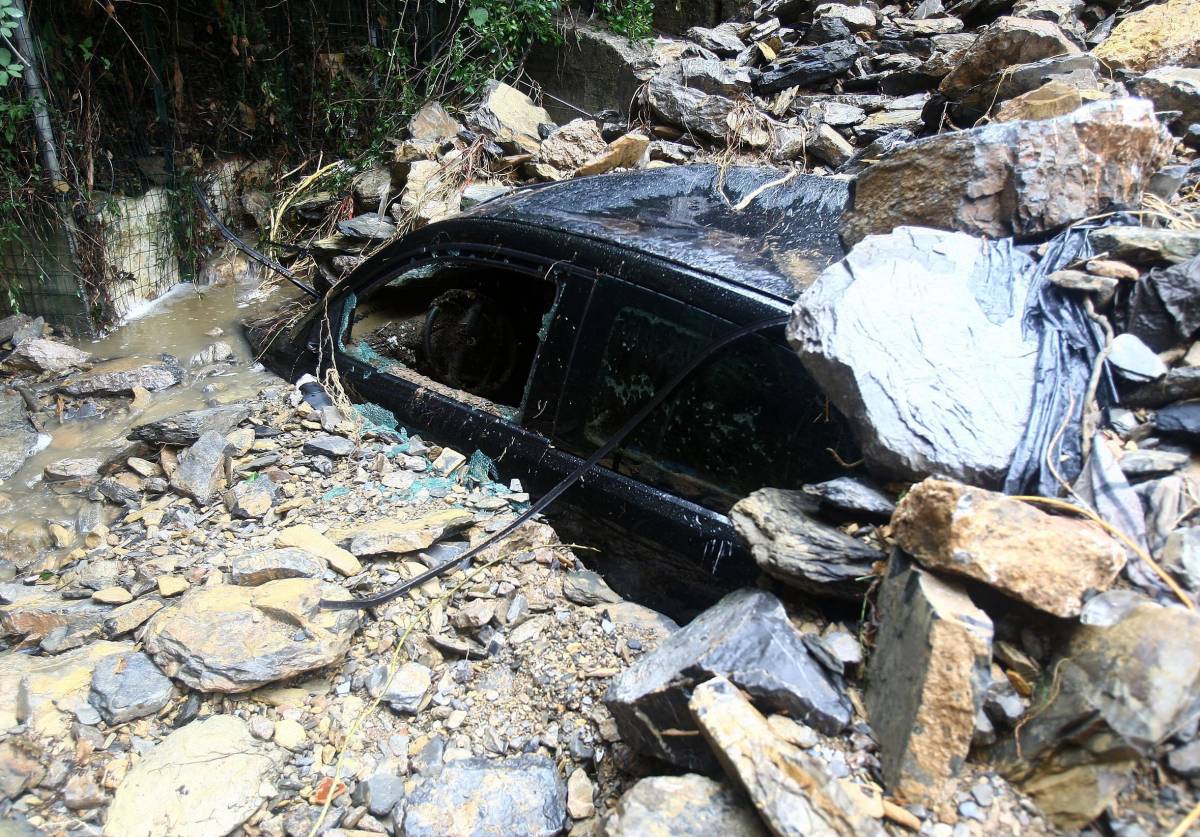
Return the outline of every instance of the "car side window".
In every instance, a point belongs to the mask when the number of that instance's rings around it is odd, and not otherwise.
[[[542,275],[485,263],[441,261],[413,267],[349,300],[350,311],[340,337],[340,349],[349,356],[382,371],[511,419],[522,407],[538,350],[558,298],[559,283]]]
[[[760,487],[794,487],[829,476],[838,470],[837,456],[855,457],[853,443],[795,354],[784,345],[780,334],[747,336],[701,365],[618,449],[607,465],[617,471],[722,512],[743,496]],[[598,446],[680,369],[735,325],[676,300],[606,277],[588,314],[581,343],[594,347],[594,353],[576,361],[567,383],[568,399],[558,426],[561,444],[584,456]]]

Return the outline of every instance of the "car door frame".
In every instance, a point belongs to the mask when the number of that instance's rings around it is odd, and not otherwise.
[[[566,368],[590,294],[592,273],[560,261],[548,259],[514,249],[448,239],[406,251],[376,266],[370,274],[340,291],[328,304],[329,315],[322,319],[322,332],[327,332],[328,324],[336,321],[341,329],[349,326],[346,310],[351,295],[365,295],[408,271],[439,262],[480,265],[511,270],[554,282],[558,287],[545,337],[541,339],[527,380],[523,403],[513,415],[500,415],[382,371],[346,352],[340,335],[323,333],[316,339],[328,349],[322,354],[323,372],[336,362],[343,385],[356,401],[370,401],[391,410],[401,424],[425,434],[437,442],[462,448],[465,454],[478,449],[493,459],[501,471],[516,471],[534,493],[549,489],[555,482],[553,476],[539,477],[550,443],[548,432]]]

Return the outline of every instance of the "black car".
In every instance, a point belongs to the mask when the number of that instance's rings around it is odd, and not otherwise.
[[[798,294],[825,266],[843,255],[836,224],[848,195],[845,181],[796,175],[786,179],[770,169],[688,166],[585,178],[520,190],[414,232],[367,259],[284,335],[250,334],[270,367],[290,378],[334,362],[351,397],[382,405],[410,429],[468,453],[477,448],[492,458],[504,477],[518,477],[535,497],[575,469],[668,380],[713,341],[746,324],[787,314]],[[795,487],[833,475],[857,455],[847,429],[786,344],[782,326],[734,342],[705,362],[606,459],[547,512],[565,538],[602,548],[597,563],[620,593],[676,610],[714,578],[744,579],[754,568],[725,515],[736,501],[761,486]]]

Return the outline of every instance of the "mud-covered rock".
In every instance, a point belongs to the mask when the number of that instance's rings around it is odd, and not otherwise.
[[[218,715],[202,721],[195,721],[169,735],[141,758],[125,777],[117,789],[103,829],[106,837],[157,837],[168,834],[184,837],[223,837],[243,824],[274,792],[268,782],[277,771],[273,748],[253,739],[245,722],[233,715]]]
[[[898,545],[928,568],[976,579],[1040,610],[1064,618],[1079,616],[1086,596],[1110,588],[1125,563],[1125,548],[1096,524],[1087,520],[1048,514],[1027,503],[994,492],[931,478],[913,487],[900,502],[892,519],[892,531]]]
[[[713,766],[712,755],[694,733],[686,705],[695,686],[718,675],[729,679],[766,709],[790,715],[832,735],[842,730],[851,720],[851,708],[840,681],[830,675],[813,659],[778,599],[765,591],[745,588],[728,595],[640,659],[614,680],[603,698],[626,743],[640,751],[690,769],[708,769]]]
[[[935,805],[945,800],[967,756],[989,682],[993,624],[960,587],[919,568],[898,551],[892,558],[877,601],[879,626],[874,650],[868,662],[866,700],[872,728],[878,739],[883,773],[888,789],[912,801]]]
[[[333,663],[344,655],[360,621],[356,611],[321,609],[320,598],[345,598],[349,595],[340,587],[300,578],[274,581],[255,587],[220,585],[192,589],[175,606],[159,612],[150,622],[143,638],[146,651],[165,673],[200,691],[231,693],[243,692]]]
[[[912,224],[963,231],[986,237],[1027,236],[1054,230],[1069,223],[1110,210],[1138,205],[1146,181],[1166,160],[1171,144],[1168,132],[1155,118],[1153,104],[1137,98],[1095,102],[1057,119],[998,123],[929,137],[899,149],[861,174],[856,185],[853,208],[843,217],[843,236],[853,244],[872,233],[886,233],[901,225]]]
[[[818,505],[806,492],[767,488],[759,490],[737,503],[730,512],[730,517],[738,533],[749,546],[753,558],[763,572],[789,585],[808,592],[845,598],[859,598],[866,590],[865,578],[871,575],[874,563],[886,557],[881,551],[811,518]]]
[[[746,792],[773,834],[783,837],[804,837],[808,835],[886,835],[879,823],[855,805],[821,763],[798,747],[775,736],[765,717],[755,709],[734,685],[724,678],[716,678],[697,686],[689,704],[692,715],[728,776]]]
[[[448,834],[466,834],[483,835],[520,834],[532,837],[552,837],[564,831],[569,822],[566,810],[566,789],[552,761],[543,757],[523,755],[499,761],[478,758],[464,759],[448,763],[438,774],[422,778],[407,799],[402,832],[410,837],[441,837]]]

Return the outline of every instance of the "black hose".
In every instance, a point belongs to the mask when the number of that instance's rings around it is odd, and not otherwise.
[[[611,452],[698,367],[716,353],[745,336],[786,324],[789,318],[785,314],[738,328],[709,345],[683,368],[582,464],[535,502],[523,513],[499,531],[462,555],[431,569],[388,590],[370,597],[345,600],[321,599],[321,606],[330,609],[359,609],[372,608],[386,603],[414,588],[443,575],[488,547],[501,540],[546,508]]]
[[[199,204],[210,222],[214,224],[222,236],[240,250],[260,264],[279,273],[289,280],[295,286],[313,298],[318,300],[322,297],[317,291],[301,282],[294,273],[283,266],[273,259],[257,250],[244,241],[225,225],[212,209],[198,183],[193,182],[192,190]]]

